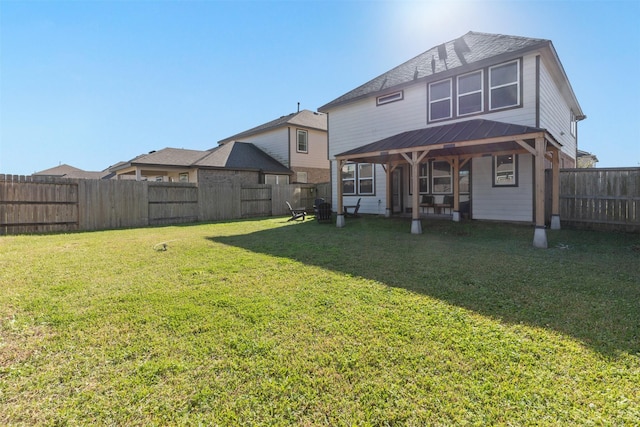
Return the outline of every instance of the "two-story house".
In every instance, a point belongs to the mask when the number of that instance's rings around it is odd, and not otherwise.
[[[300,111],[287,115],[221,140],[217,143],[222,145],[234,142],[249,142],[260,148],[294,172],[292,183],[316,183],[329,182],[330,177],[329,172],[330,167],[327,154],[327,118],[325,114],[306,110]]]
[[[343,206],[361,200],[360,212],[376,214],[412,213],[411,233],[422,233],[421,218],[426,214],[447,214],[456,222],[462,216],[474,219],[535,223],[534,247],[546,247],[545,214],[545,168],[551,168],[551,228],[559,228],[559,168],[576,166],[578,122],[585,118],[553,45],[550,40],[472,32],[461,37],[434,47],[319,108],[328,115],[329,157],[332,167],[333,205],[337,207],[337,227],[344,226]]]

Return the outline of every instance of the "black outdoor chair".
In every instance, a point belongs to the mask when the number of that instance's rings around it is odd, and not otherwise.
[[[323,203],[316,205],[315,212],[317,222],[331,221],[332,217],[331,204],[326,202],[321,202]]]
[[[443,197],[443,201],[442,203],[437,205],[438,208],[442,211],[446,209],[449,209],[450,214],[451,213],[453,206],[453,196],[451,195],[446,195]]]
[[[318,208],[320,204],[325,202],[325,199],[323,198],[316,198],[314,201],[313,207],[315,215],[317,216],[318,214]]]
[[[432,210],[435,206],[434,201],[434,196],[432,195],[422,195],[422,199],[419,206],[421,209],[428,208],[432,208]]]
[[[301,218],[304,222],[304,220],[307,214],[304,208],[295,208],[297,209],[292,208],[289,202],[287,201],[286,203],[291,214],[291,218],[288,219],[288,221],[296,220]]]
[[[344,206],[344,212],[345,216],[357,217],[360,206],[361,199],[359,198],[356,205],[354,205]],[[353,209],[353,211],[349,213],[349,209]]]

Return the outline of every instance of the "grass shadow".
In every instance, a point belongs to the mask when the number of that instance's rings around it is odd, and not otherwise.
[[[505,322],[549,329],[574,337],[602,354],[614,356],[620,352],[640,354],[640,238],[638,234],[620,234],[570,230],[548,231],[549,250],[532,248],[533,229],[528,226],[471,222],[456,223],[439,220],[423,220],[423,235],[411,235],[409,219],[363,216],[355,219],[348,218],[345,228],[337,229],[334,224],[321,224],[311,220],[240,235],[209,237],[214,241],[277,257],[286,257],[302,263],[373,280],[391,286],[430,296]]]

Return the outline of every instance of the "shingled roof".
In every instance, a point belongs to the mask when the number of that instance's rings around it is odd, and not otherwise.
[[[552,44],[549,40],[497,34],[491,34],[471,31],[461,37],[434,47],[351,91],[341,96],[318,109],[320,111],[325,111],[329,108],[364,97],[389,91],[395,88],[440,74],[452,72],[458,73],[484,66],[486,61],[495,62],[501,56],[512,56],[517,53],[531,50]]]
[[[312,129],[327,131],[327,119],[326,114],[314,112],[307,110],[303,110],[296,113],[292,113],[242,132],[219,141],[219,144],[224,144],[231,141],[236,141],[256,134],[288,125],[292,125]]]
[[[267,173],[291,175],[293,172],[269,155],[251,143],[237,142],[234,141],[220,146],[210,151],[207,156],[196,162],[194,166],[202,167],[221,168],[236,170],[255,170]]]
[[[163,149],[138,156],[120,166],[139,165],[175,166],[185,167],[191,165],[208,154],[208,151],[171,148],[165,148]]]
[[[61,164],[61,165],[38,172],[37,172],[32,175],[43,176],[47,176],[64,178],[83,179],[108,179],[113,175],[108,170],[102,171],[87,171],[65,164]]]

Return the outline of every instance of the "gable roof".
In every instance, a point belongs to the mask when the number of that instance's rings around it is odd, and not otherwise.
[[[415,148],[432,146],[440,151],[438,155],[450,155],[469,154],[477,151],[471,146],[465,146],[469,142],[485,140],[491,140],[493,144],[499,144],[498,150],[503,149],[519,148],[513,141],[530,137],[535,134],[544,134],[553,144],[558,144],[552,136],[547,133],[545,129],[527,126],[482,119],[472,119],[465,121],[408,131],[379,140],[338,154],[335,158],[354,159],[371,158],[381,156],[388,156],[388,152],[395,152]]]
[[[151,152],[136,157],[128,162],[125,162],[124,166],[137,165],[148,165],[171,166],[189,166],[208,154],[208,151],[171,148],[165,148],[160,150]]]
[[[43,176],[48,176],[64,178],[87,179],[105,179],[111,177],[109,170],[96,172],[97,171],[87,171],[65,164],[61,164],[61,165],[38,172],[37,172],[32,175]]]
[[[375,78],[319,108],[320,111],[325,111],[329,108],[358,99],[375,94],[387,92],[394,88],[399,88],[404,85],[428,78],[437,74],[445,74],[449,72],[459,73],[476,69],[485,65],[487,61],[498,61],[501,56],[509,56],[546,46],[551,46],[550,40],[507,35],[483,33],[470,31],[461,37],[434,47],[385,73]]]
[[[267,131],[290,125],[319,130],[323,131],[327,131],[327,116],[323,113],[313,112],[309,110],[301,110],[301,111],[287,115],[255,127],[248,130],[218,141],[219,144],[223,144]]]
[[[251,143],[239,142],[235,141],[220,146],[208,152],[209,154],[195,163],[193,166],[213,168],[221,168],[239,170],[258,170],[266,173],[283,174],[291,175],[293,172],[269,155]]]

